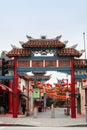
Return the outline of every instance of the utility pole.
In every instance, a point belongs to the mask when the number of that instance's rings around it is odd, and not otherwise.
[[[87,89],[85,89],[85,104],[86,116],[86,123],[87,121]],[[86,43],[85,36],[85,32],[83,32],[83,36],[84,44],[85,56],[85,60],[86,58]]]
[[[84,57],[86,60],[86,43],[85,36],[85,32],[83,32],[83,36],[84,44],[84,51],[85,49]]]

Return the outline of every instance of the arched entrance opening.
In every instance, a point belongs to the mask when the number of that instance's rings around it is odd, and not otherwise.
[[[65,43],[60,41],[60,36],[57,37],[52,39],[48,39],[44,36],[42,36],[41,39],[35,39],[31,37],[28,37],[28,41],[24,43],[22,43],[22,48],[13,48],[10,52],[9,51],[7,55],[10,59],[11,58],[13,57],[14,69],[13,67],[14,74],[13,91],[13,117],[17,117],[18,113],[18,78],[18,74],[35,71],[56,71],[66,73],[71,75],[71,116],[72,118],[76,118],[76,114],[75,99],[75,58],[81,57],[82,53],[78,51],[73,47],[69,48],[67,48]],[[80,60],[76,59],[76,63],[80,62],[78,61]],[[41,54],[39,55],[41,56],[36,56],[37,53]],[[11,61],[9,61],[10,63],[11,65]],[[51,54],[53,55],[48,55]]]

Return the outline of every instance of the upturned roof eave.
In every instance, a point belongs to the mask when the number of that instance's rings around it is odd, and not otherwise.
[[[59,55],[57,56],[71,56],[72,57],[73,56],[78,58],[83,55],[81,54],[83,53],[81,53],[75,49],[73,48],[64,48],[60,50],[59,50],[57,54]]]
[[[14,57],[23,56],[30,56],[30,51],[26,49],[22,48],[14,48],[5,55],[10,58]]]

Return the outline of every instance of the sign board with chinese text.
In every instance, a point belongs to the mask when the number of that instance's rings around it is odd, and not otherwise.
[[[40,89],[36,88],[32,89],[34,90],[33,93],[33,98],[40,98]]]

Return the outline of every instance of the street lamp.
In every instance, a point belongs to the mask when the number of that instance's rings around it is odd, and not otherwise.
[[[85,104],[86,116],[86,123],[87,121],[87,89],[85,89],[85,98],[86,106]],[[85,60],[86,58],[86,43],[85,36],[85,32],[83,32],[83,36],[84,44],[85,56]]]

